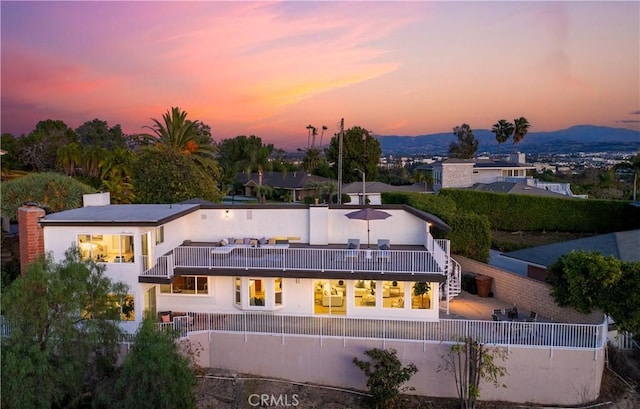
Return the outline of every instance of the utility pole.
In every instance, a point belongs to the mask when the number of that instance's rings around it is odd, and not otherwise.
[[[344,125],[344,118],[342,118],[340,123],[339,142],[338,170],[338,198],[337,202],[339,205],[342,204],[342,167],[343,147]]]
[[[362,203],[365,207],[367,205],[366,192],[366,187],[365,172],[368,170],[367,165],[367,137],[368,133],[365,129],[363,132],[362,140],[363,138],[363,165],[362,172],[363,180],[362,191],[363,189]]]

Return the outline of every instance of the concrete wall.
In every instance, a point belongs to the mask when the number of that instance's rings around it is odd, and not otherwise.
[[[603,322],[604,318],[602,313],[596,312],[589,314],[582,314],[571,308],[558,306],[550,295],[551,285],[531,278],[521,276],[480,262],[456,255],[454,259],[460,263],[463,273],[470,272],[493,277],[492,290],[494,296],[504,301],[516,304],[524,310],[535,311],[540,315],[548,318],[555,322],[599,324]]]
[[[365,351],[374,348],[393,348],[404,365],[413,362],[419,370],[407,385],[415,388],[413,394],[437,397],[457,397],[454,378],[446,371],[438,371],[449,348],[449,344],[357,339],[303,337],[287,337],[253,334],[200,333],[192,335],[189,340],[193,347],[200,349],[199,364],[205,367],[230,369],[238,372],[318,384],[366,390],[366,379],[361,371],[351,362],[354,357],[366,360]],[[507,369],[508,375],[500,380],[507,388],[496,388],[491,384],[481,383],[481,399],[531,403],[572,405],[588,403],[598,397],[604,365],[604,350],[590,351],[510,347],[505,361],[496,362]]]

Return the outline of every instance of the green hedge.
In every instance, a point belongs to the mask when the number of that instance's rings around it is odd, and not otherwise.
[[[382,203],[389,204],[406,204],[415,208],[435,215],[441,218],[446,222],[448,220],[456,213],[457,209],[456,203],[451,199],[440,195],[411,192],[384,192],[381,197]]]
[[[450,225],[451,231],[448,235],[451,245],[451,252],[457,254],[479,261],[484,262],[488,261],[491,242],[491,227],[487,216],[477,214],[470,212],[458,211],[448,224]]]
[[[456,204],[458,209],[486,215],[489,219],[491,226],[496,229],[508,231],[554,231],[592,233],[604,233],[631,229],[640,227],[640,208],[634,207],[625,201],[603,200],[592,200],[522,195],[516,195],[456,189],[442,189],[440,195],[452,199]]]
[[[406,204],[415,208],[432,214],[441,218],[451,227],[451,231],[446,234],[440,234],[437,230],[431,231],[435,237],[444,237],[451,240],[451,252],[482,262],[487,262],[491,241],[491,227],[487,217],[467,211],[459,211],[454,201],[450,198],[440,195],[403,192],[387,192],[382,194],[382,204]]]

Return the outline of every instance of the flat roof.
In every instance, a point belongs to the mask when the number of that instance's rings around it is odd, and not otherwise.
[[[200,204],[119,204],[115,205],[95,206],[89,206],[48,214],[39,221],[43,226],[64,225],[109,225],[113,224],[124,225],[159,225],[192,212],[200,208]]]

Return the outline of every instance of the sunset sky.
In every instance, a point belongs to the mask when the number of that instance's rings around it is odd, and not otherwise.
[[[397,1],[165,2],[17,2],[1,1],[1,130],[16,135],[32,131],[39,120],[60,119],[73,128],[95,118],[121,125],[125,133],[137,133],[174,105],[210,126],[215,141],[242,135],[256,135],[280,148],[291,149],[307,146],[307,125],[327,126],[324,143],[338,130],[340,118],[345,118],[345,127],[359,125],[379,135],[416,135],[448,131],[466,122],[474,129],[488,129],[498,120],[525,116],[531,124],[530,132],[557,130],[581,123],[640,129],[640,2],[473,2]]]

